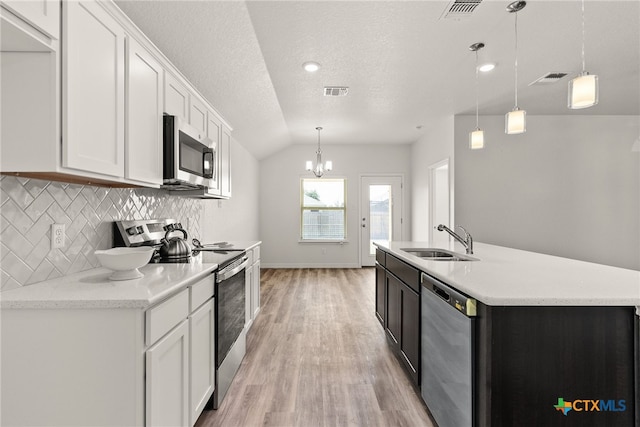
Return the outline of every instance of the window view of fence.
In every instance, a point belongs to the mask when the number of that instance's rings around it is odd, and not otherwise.
[[[302,179],[301,188],[301,240],[341,240],[346,238],[346,179],[328,179]]]

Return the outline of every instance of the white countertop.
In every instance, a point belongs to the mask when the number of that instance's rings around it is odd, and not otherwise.
[[[212,273],[218,268],[218,264],[202,262],[202,257],[193,257],[193,262],[181,264],[149,264],[139,269],[145,276],[141,278],[123,281],[111,281],[107,278],[114,272],[105,268],[96,268],[0,293],[0,308],[5,309],[19,308],[36,309],[59,308],[139,308],[144,309],[159,302]],[[231,241],[229,247],[238,250],[248,250],[260,245],[261,241]]]
[[[377,245],[383,250],[392,254],[458,290],[488,305],[555,305],[578,306],[604,305],[613,306],[640,306],[640,271],[631,270],[487,244],[474,243],[474,256],[479,261],[438,261],[422,259],[401,250],[401,248],[429,248],[429,242],[392,242],[388,245]],[[464,248],[457,243],[446,249],[464,254]]]
[[[0,305],[1,309],[22,308],[44,309],[54,308],[147,308],[210,274],[217,269],[217,264],[188,263],[184,264],[149,264],[139,269],[145,276],[141,278],[123,281],[111,281],[107,278],[112,274],[112,270],[104,268],[96,268],[0,293]]]

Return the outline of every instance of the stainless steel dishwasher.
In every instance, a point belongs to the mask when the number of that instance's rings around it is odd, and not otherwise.
[[[421,278],[423,288],[421,294],[421,307],[422,311],[421,324],[421,395],[439,427],[470,427],[474,425],[473,416],[473,368],[474,346],[474,317],[476,313],[476,301],[464,295],[423,272]]]

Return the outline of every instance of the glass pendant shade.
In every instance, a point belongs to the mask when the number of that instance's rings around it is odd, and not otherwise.
[[[484,148],[484,131],[478,128],[474,131],[470,132],[469,137],[469,148],[472,149],[480,149]]]
[[[587,108],[597,104],[598,102],[598,79],[597,75],[591,75],[584,71],[583,73],[569,82],[568,108],[573,109],[578,109]]]
[[[332,169],[332,161],[326,161],[325,164],[325,170],[327,171],[331,171]]]
[[[312,171],[313,167],[312,161],[306,161],[306,170],[308,171]]]
[[[521,110],[516,107],[513,110],[506,114],[505,121],[505,134],[520,134],[526,132],[526,110]]]

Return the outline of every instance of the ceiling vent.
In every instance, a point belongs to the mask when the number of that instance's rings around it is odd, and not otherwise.
[[[349,93],[348,92],[349,88],[347,87],[339,86],[341,87],[335,86],[325,86],[324,89],[324,96],[336,97],[345,96]]]
[[[556,83],[567,75],[567,73],[556,72],[552,72],[546,74],[529,84],[529,86],[538,85],[546,85]]]
[[[470,17],[476,8],[483,0],[455,0],[447,5],[447,7],[442,15],[441,19],[450,19],[457,20],[466,18]]]

